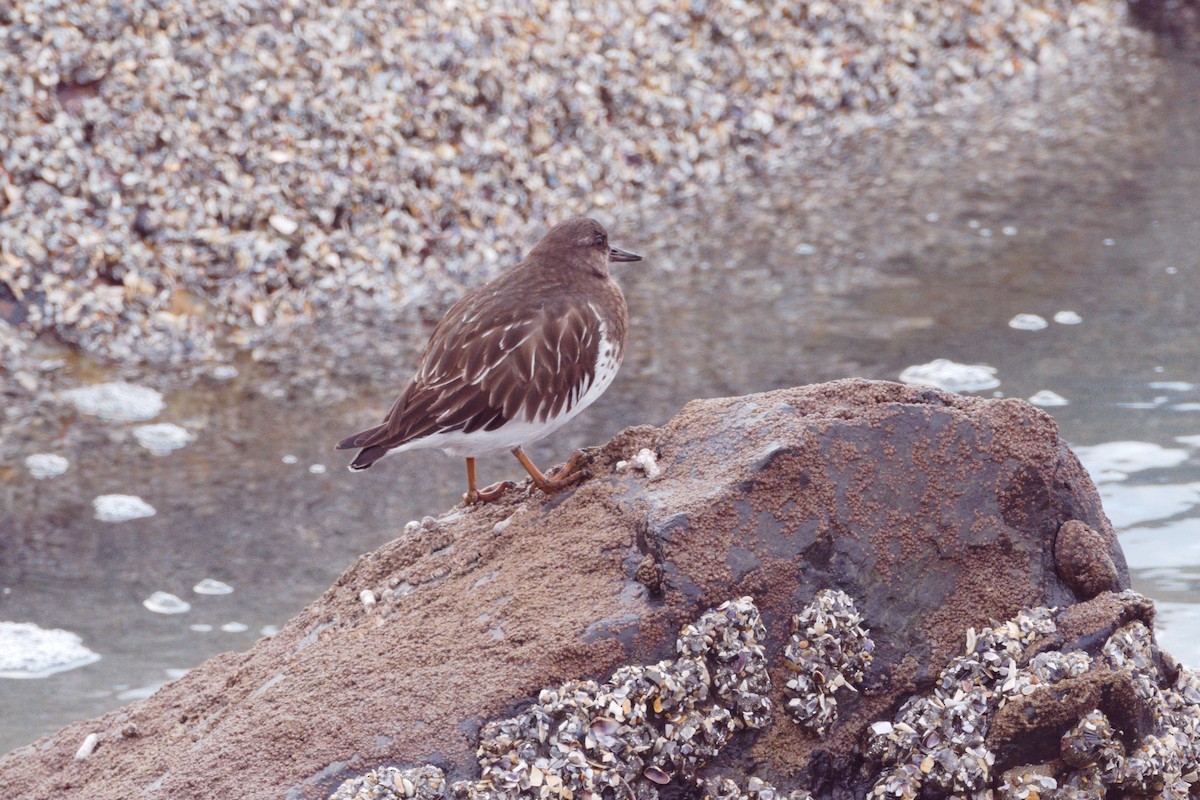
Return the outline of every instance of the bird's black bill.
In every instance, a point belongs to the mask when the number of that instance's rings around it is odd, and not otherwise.
[[[631,252],[622,250],[618,248],[612,247],[609,254],[609,260],[613,262],[630,262],[642,260],[642,256]]]

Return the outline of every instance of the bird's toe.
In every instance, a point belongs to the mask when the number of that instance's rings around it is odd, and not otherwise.
[[[566,478],[570,478],[578,474],[586,471],[585,465],[588,460],[588,457],[583,450],[576,450],[572,454],[567,462],[554,467],[547,473],[547,477],[556,481]]]
[[[514,481],[506,480],[489,486],[476,492],[477,496],[475,502],[480,503],[484,503],[493,502],[497,500],[509,489],[515,488],[516,484]]]

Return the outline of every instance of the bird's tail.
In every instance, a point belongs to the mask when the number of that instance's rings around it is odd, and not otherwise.
[[[363,448],[356,456],[349,466],[350,471],[361,471],[370,467],[387,453],[389,448],[379,445]]]
[[[355,457],[349,466],[350,471],[360,471],[368,468],[387,453],[388,447],[381,445],[374,445],[363,447],[385,426],[381,425],[357,433],[340,441],[335,448],[339,450],[359,448],[363,448]]]
[[[338,442],[334,449],[338,450],[352,449],[364,447],[384,426],[380,425],[356,433]]]

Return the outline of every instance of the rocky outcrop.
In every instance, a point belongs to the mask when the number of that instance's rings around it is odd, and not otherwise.
[[[317,602],[248,653],[215,658],[142,702],[64,731],[0,759],[0,786],[10,798],[74,797],[376,797],[626,796],[797,797],[914,796],[994,789],[1019,798],[1054,787],[1116,785],[1129,792],[1185,791],[1196,765],[1198,684],[1152,644],[1153,608],[1130,591],[1124,560],[1091,482],[1046,414],[1020,401],[978,399],[886,383],[847,381],[747,397],[693,402],[663,428],[633,427],[591,454],[592,479],[555,498],[511,492],[500,502],[410,524],[398,539],[361,558]],[[94,752],[80,762],[73,756],[88,733],[98,734]]]

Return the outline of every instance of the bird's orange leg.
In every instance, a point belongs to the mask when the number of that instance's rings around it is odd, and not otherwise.
[[[542,473],[523,451],[519,446],[511,451],[530,475],[535,486],[547,494],[552,494],[568,488],[583,479],[589,477],[590,473],[581,464],[586,458],[581,451],[575,451],[567,463],[554,472],[555,477],[551,478]]]
[[[506,490],[515,486],[514,481],[504,481],[479,490],[476,487],[475,458],[466,458],[468,482],[468,491],[464,497],[464,501],[468,505],[491,502],[500,498]]]
[[[464,502],[468,505],[473,505],[479,501],[479,494],[476,488],[475,458],[466,458],[466,466],[468,482],[468,490],[464,497]]]

